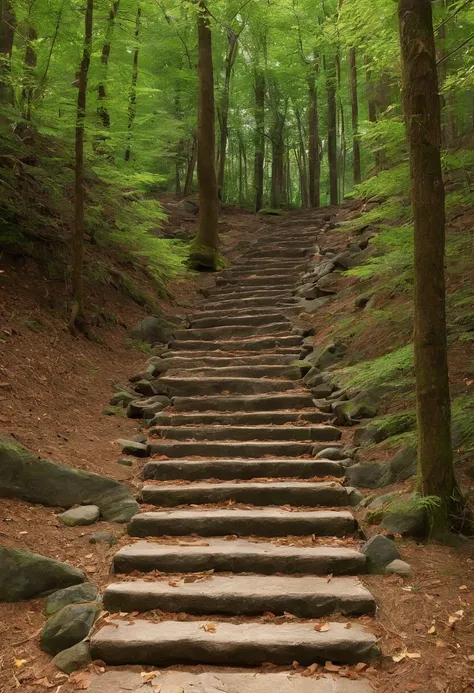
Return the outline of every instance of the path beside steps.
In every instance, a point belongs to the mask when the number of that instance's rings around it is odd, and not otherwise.
[[[330,424],[328,415],[318,410],[303,380],[304,334],[291,323],[296,306],[293,294],[315,248],[315,217],[308,228],[282,223],[264,231],[233,268],[221,273],[199,312],[189,317],[190,328],[178,330],[163,359],[162,376],[156,380],[156,391],[171,396],[173,407],[157,415],[150,431],[149,450],[154,457],[145,464],[142,501],[147,507],[130,521],[128,533],[139,539],[119,550],[112,563],[116,579],[104,592],[105,609],[126,614],[104,625],[91,637],[92,657],[111,665],[206,665],[208,673],[162,672],[161,693],[173,690],[238,693],[309,693],[371,693],[371,687],[364,679],[352,680],[329,674],[323,668],[327,661],[345,665],[368,663],[378,656],[376,636],[360,617],[373,615],[376,607],[373,597],[356,576],[365,572],[365,556],[360,552],[357,525],[351,510],[351,490],[344,486],[344,467],[337,461],[313,458],[320,449],[340,446],[341,431]],[[266,673],[261,664],[290,665],[295,661],[306,666],[319,663],[322,678],[305,678],[295,673]],[[253,667],[251,673],[216,671],[212,666]],[[93,680],[90,692],[108,691],[105,678],[101,689]]]

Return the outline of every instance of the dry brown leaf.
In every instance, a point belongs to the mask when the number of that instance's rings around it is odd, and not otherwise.
[[[201,629],[205,631],[205,632],[214,633],[216,632],[216,624],[214,623],[207,623],[209,624],[204,624],[199,627]]]
[[[428,634],[432,635],[437,633],[436,627],[434,623],[428,630]]]
[[[292,666],[293,669],[299,669],[300,667],[300,666],[299,662],[295,660],[296,661],[293,661],[291,666]]]
[[[85,672],[79,672],[76,674],[71,675],[70,679],[75,685],[77,690],[87,690],[90,685],[90,680],[89,675]]]
[[[52,688],[56,685],[55,684],[50,682],[47,678],[48,677],[42,677],[31,682],[33,686],[34,685],[40,686],[50,689],[48,688]]]
[[[469,587],[466,585],[461,585],[459,588],[460,591],[469,591]]]
[[[156,677],[160,675],[160,672],[156,671],[151,671],[153,672],[141,672],[141,677],[144,683],[152,682]]]
[[[28,661],[25,659],[15,659],[14,662],[15,667],[18,668],[19,668]]]
[[[302,674],[303,677],[308,677],[314,675],[317,671],[319,667],[319,664],[315,663],[314,663],[307,668],[305,670]]]
[[[419,652],[407,652],[406,655],[407,658],[412,659],[417,659],[421,658],[421,653]]]
[[[350,629],[352,626],[353,625],[349,622],[347,622],[344,627],[346,629]]]
[[[333,579],[333,574],[329,574],[327,577],[327,581],[328,583],[332,581],[331,580]]]
[[[326,632],[330,630],[330,624],[327,622],[326,622],[322,624],[315,624],[314,626],[314,630],[317,632]]]
[[[361,672],[365,669],[367,668],[367,664],[363,662],[360,662],[356,664],[354,668],[356,672],[360,673]]]
[[[162,684],[158,684],[160,685],[154,687],[153,689],[153,693],[161,693],[162,688]]]
[[[325,665],[324,667],[326,671],[333,672],[339,672],[341,668],[340,666],[334,664],[330,661],[326,661]]]

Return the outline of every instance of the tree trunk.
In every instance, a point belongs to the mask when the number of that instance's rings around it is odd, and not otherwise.
[[[425,496],[438,496],[441,500],[445,513],[450,513],[456,505],[459,497],[453,466],[450,401],[447,356],[444,265],[445,261],[445,197],[441,166],[440,147],[441,131],[439,98],[431,4],[430,0],[399,0],[399,19],[402,62],[403,97],[409,148],[415,233],[414,347],[415,354],[416,396],[418,431],[418,454],[420,491]]]
[[[125,153],[125,161],[129,161],[131,156],[131,141],[133,124],[136,116],[137,91],[138,71],[139,49],[139,43],[141,20],[141,7],[139,4],[137,11],[135,29],[135,48],[133,56],[132,81],[129,98],[128,115],[128,128],[127,145]]]
[[[196,165],[197,157],[197,151],[196,134],[193,135],[191,150],[191,154],[188,161],[185,184],[184,186],[183,195],[185,197],[189,196],[192,192],[193,185],[194,173]]]
[[[314,66],[314,72],[308,77],[308,97],[309,101],[308,108],[308,133],[309,131],[308,146],[309,178],[309,202],[311,207],[316,208],[320,207],[320,169],[321,165],[320,154],[318,105],[317,100],[316,77],[318,70],[318,65],[315,61]]]
[[[219,158],[218,179],[218,188],[222,196],[224,192],[224,185],[227,143],[228,137],[228,117],[230,97],[230,87],[232,71],[237,54],[238,40],[238,36],[230,27],[227,31],[228,45],[225,63],[225,73],[224,88],[221,105],[218,110],[220,129]]]
[[[218,256],[218,188],[215,167],[215,109],[211,27],[210,26],[210,16],[206,6],[204,0],[197,0],[198,50],[199,97],[198,104],[198,156],[197,160],[200,208],[199,227],[197,235],[195,252],[191,255],[191,265],[197,269],[203,269],[213,271],[217,270]]]
[[[85,321],[83,312],[84,296],[83,273],[84,237],[85,231],[84,208],[84,123],[86,115],[87,84],[92,48],[93,12],[93,0],[86,0],[85,27],[83,53],[79,75],[75,139],[75,172],[74,231],[72,239],[72,292],[73,304],[70,324],[71,328],[75,326],[84,331]]]
[[[25,70],[25,84],[22,95],[25,108],[25,116],[27,120],[31,120],[31,110],[33,97],[35,89],[35,69],[37,65],[37,53],[33,43],[38,39],[37,31],[30,25],[27,33],[24,62]]]
[[[110,129],[110,116],[107,104],[107,76],[111,47],[111,43],[113,31],[119,7],[120,0],[115,0],[110,9],[107,29],[104,43],[102,48],[101,63],[103,67],[102,78],[98,86],[98,102],[97,113],[104,129]]]
[[[337,119],[336,96],[336,66],[333,61],[326,70],[327,93],[328,105],[328,154],[330,205],[338,205],[338,176],[337,153]]]
[[[266,86],[264,73],[256,70],[255,75],[255,134],[254,177],[255,201],[255,211],[258,212],[263,207],[264,172],[265,150],[265,94]]]
[[[353,176],[354,184],[359,184],[361,181],[361,164],[360,143],[358,129],[358,94],[357,71],[356,48],[352,47],[349,52],[350,72],[350,88],[351,96],[352,118],[353,153]]]
[[[11,60],[16,22],[16,18],[12,1],[10,0],[0,0],[1,17],[0,26],[0,103],[13,103],[13,88],[11,82]]]
[[[308,173],[306,149],[304,143],[304,136],[300,113],[298,109],[295,109],[295,115],[297,120],[299,139],[299,168],[300,176],[301,198],[301,204],[302,208],[309,208],[310,206],[308,187]]]
[[[271,186],[271,199],[270,203],[272,208],[279,209],[281,205],[282,201],[284,186],[284,155],[285,149],[284,145],[283,132],[285,120],[285,116],[278,110],[276,111],[274,126],[272,130],[272,163]]]

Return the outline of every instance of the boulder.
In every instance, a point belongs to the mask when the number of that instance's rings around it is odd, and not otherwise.
[[[386,465],[375,462],[362,462],[349,467],[346,471],[346,476],[347,480],[352,486],[368,488],[376,488],[380,487],[380,483],[386,472]]]
[[[318,347],[313,350],[313,353],[306,357],[306,360],[310,362],[314,366],[322,370],[332,365],[337,362],[346,355],[348,348],[345,344],[337,342],[324,347]]]
[[[87,604],[71,604],[66,606],[49,619],[44,626],[40,635],[40,644],[42,649],[49,654],[54,655],[77,644],[86,638],[99,615],[102,609],[102,604],[98,602]]]
[[[337,254],[332,260],[336,267],[346,270],[350,269],[350,268],[355,266],[356,262],[352,254],[349,250],[346,250]],[[359,247],[357,246],[358,250],[360,251]]]
[[[128,488],[114,480],[95,474],[60,465],[48,460],[40,459],[11,438],[0,436],[0,497],[20,498],[27,501],[53,507],[69,508],[79,504],[98,505],[102,519],[106,521],[127,522],[138,510],[138,505]]]
[[[123,466],[132,467],[134,463],[134,461],[130,459],[126,458],[121,458],[118,460],[118,464]]]
[[[410,537],[422,538],[426,537],[429,531],[429,525],[427,515],[423,508],[408,508],[405,510],[395,510],[386,512],[383,520],[379,527],[380,530],[384,530],[393,535],[412,536]]]
[[[84,573],[78,569],[64,563],[27,551],[18,549],[0,548],[0,601],[13,602],[45,596],[53,591],[82,583],[86,580]]]
[[[368,571],[373,573],[384,572],[385,567],[393,561],[401,557],[393,541],[384,535],[376,535],[363,545],[361,551],[366,555]]]
[[[128,406],[130,402],[132,402],[137,399],[137,393],[132,393],[125,391],[120,391],[111,398],[109,402],[111,406],[116,406],[121,405],[124,409]]]
[[[146,458],[148,455],[148,445],[143,443],[136,442],[131,440],[117,439],[116,442],[121,446],[123,454],[132,455],[136,457],[142,458]]]
[[[372,393],[368,391],[362,391],[347,401],[341,401],[333,403],[333,411],[335,415],[335,425],[351,425],[358,421],[368,418],[374,418],[377,414],[377,397]]]
[[[142,371],[134,375],[129,378],[129,382],[133,384],[138,382],[142,380],[146,380],[150,381],[154,379],[152,372],[147,369],[146,371]]]
[[[149,398],[157,394],[157,390],[154,384],[155,383],[155,379],[150,380],[146,379],[142,379],[134,383],[134,390],[140,395],[144,397]]]
[[[336,448],[330,448],[330,447],[322,450],[315,455],[315,459],[326,459],[334,461],[338,461],[343,459],[346,455],[341,447]]]
[[[398,435],[413,429],[416,424],[415,414],[410,413],[403,413],[383,417],[357,429],[354,435],[354,444],[358,446],[366,444],[377,443],[381,442],[393,436]]]
[[[129,418],[152,419],[154,415],[169,406],[170,402],[169,398],[163,395],[155,395],[145,399],[137,399],[129,404],[127,410],[127,415]]]
[[[104,531],[99,531],[92,534],[89,538],[89,542],[92,544],[97,544],[102,543],[106,544],[111,547],[119,542],[112,532]]]
[[[96,505],[87,505],[71,509],[57,516],[60,521],[67,526],[71,527],[76,526],[85,526],[93,524],[99,519],[100,511]]]
[[[53,592],[46,600],[45,607],[45,612],[46,616],[51,616],[59,611],[66,606],[75,603],[87,603],[96,601],[98,596],[98,586],[92,582],[87,582],[82,584],[73,586]]]
[[[407,576],[411,575],[412,570],[410,564],[404,561],[399,559],[395,559],[385,567],[385,573],[390,574],[396,574],[402,576]]]
[[[416,443],[410,443],[396,454],[389,464],[389,475],[386,480],[386,485],[393,483],[406,480],[417,473],[417,447]]]
[[[80,642],[75,645],[58,653],[53,660],[53,664],[62,671],[68,675],[77,670],[88,665],[91,661],[90,645],[89,642]]]
[[[348,500],[349,506],[353,507],[357,506],[363,501],[364,497],[360,490],[354,487],[346,487],[348,495]]]
[[[130,330],[130,334],[132,338],[153,345],[157,343],[161,343],[166,344],[172,339],[174,330],[173,324],[164,318],[150,316],[145,318]]]

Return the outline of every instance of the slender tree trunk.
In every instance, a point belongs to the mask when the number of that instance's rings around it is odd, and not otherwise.
[[[320,207],[320,169],[321,165],[320,154],[319,131],[319,121],[316,82],[316,76],[318,72],[318,63],[315,61],[313,71],[308,80],[308,97],[309,101],[308,108],[308,130],[309,134],[308,143],[309,186],[309,202],[311,207],[316,208]]]
[[[191,147],[191,154],[188,161],[185,184],[184,186],[183,195],[185,197],[189,196],[192,192],[193,185],[194,173],[196,165],[197,157],[197,150],[196,133],[193,136]]]
[[[25,116],[27,120],[31,120],[31,113],[32,103],[35,87],[35,69],[37,65],[37,53],[34,44],[38,37],[37,32],[32,26],[29,26],[27,32],[25,54],[24,62],[25,70],[25,85],[22,93],[25,109]]]
[[[442,500],[444,512],[450,513],[458,501],[458,492],[453,466],[450,401],[448,373],[445,304],[445,201],[440,152],[440,107],[431,4],[430,0],[399,0],[399,16],[404,105],[409,147],[415,232],[415,273],[414,336],[418,441],[419,483],[423,496],[437,496]]]
[[[111,41],[116,18],[119,8],[120,0],[115,0],[110,8],[108,23],[105,39],[102,49],[101,59],[102,69],[102,75],[98,85],[98,102],[97,113],[104,129],[110,129],[110,115],[107,103],[107,79],[108,67],[111,49]]]
[[[11,60],[16,23],[16,18],[12,1],[10,0],[1,0],[0,5],[1,15],[0,20],[0,103],[13,103],[13,88],[11,82]]]
[[[360,143],[358,129],[358,117],[359,113],[358,102],[357,62],[356,55],[356,51],[355,47],[351,47],[349,54],[350,72],[350,88],[351,96],[352,118],[353,152],[353,176],[354,184],[359,184],[361,181],[361,164]]]
[[[279,209],[281,205],[282,201],[284,186],[284,155],[285,149],[284,145],[283,132],[285,120],[285,116],[277,109],[275,116],[274,126],[272,130],[272,166],[271,189],[271,207],[275,209]]]
[[[328,154],[329,176],[330,205],[338,205],[338,174],[337,151],[337,119],[336,96],[336,66],[334,62],[327,67],[326,73],[328,108]]]
[[[215,108],[212,48],[212,39],[209,13],[203,0],[197,0],[198,50],[199,97],[198,106],[198,157],[197,161],[198,171],[200,209],[199,227],[196,239],[196,253],[191,256],[191,265],[199,269],[215,270],[217,266],[218,256],[217,252],[219,243],[218,234],[218,188],[215,167]]]
[[[298,127],[300,161],[299,169],[300,167],[301,191],[301,204],[302,208],[309,208],[310,206],[308,187],[308,171],[306,150],[304,142],[304,136],[300,113],[298,109],[294,109]]]
[[[233,68],[237,54],[238,42],[238,35],[229,28],[227,31],[228,45],[225,63],[225,71],[224,88],[221,105],[218,111],[220,130],[219,157],[218,178],[218,188],[222,196],[224,192],[224,185],[227,143],[228,137],[228,118],[230,98],[230,91],[231,77]]]
[[[255,200],[255,211],[257,212],[262,208],[263,204],[264,176],[265,147],[265,94],[266,86],[264,73],[257,69],[255,73],[255,135],[254,178]]]
[[[141,7],[139,4],[137,11],[135,29],[135,47],[133,57],[133,62],[131,88],[130,90],[128,112],[128,126],[127,145],[125,153],[125,161],[129,161],[131,157],[131,142],[133,125],[136,115],[137,90],[138,74],[139,48],[139,43],[141,23]]]
[[[93,13],[93,0],[87,0],[86,6],[83,54],[80,68],[77,107],[75,141],[75,169],[74,230],[72,240],[72,294],[73,304],[70,324],[71,328],[75,326],[84,331],[85,322],[83,313],[84,301],[83,270],[84,241],[85,229],[84,206],[84,123],[86,115],[87,86],[92,47]]]
[[[181,182],[180,169],[179,158],[177,157],[175,161],[175,192],[176,196],[179,200],[182,194]]]

